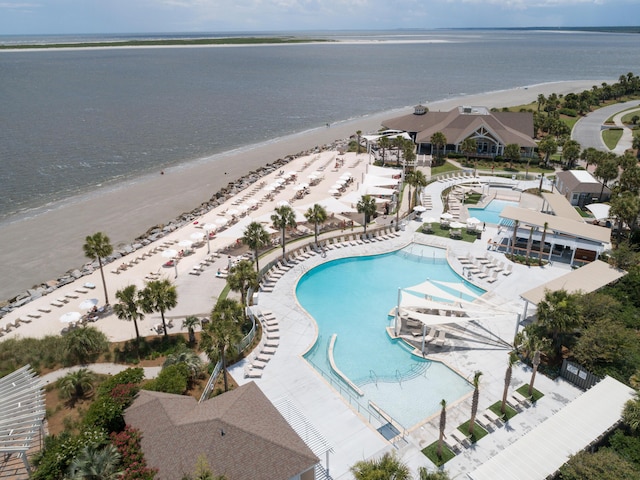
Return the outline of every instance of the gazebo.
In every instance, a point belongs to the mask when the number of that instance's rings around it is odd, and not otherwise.
[[[35,439],[44,439],[43,424],[45,416],[45,394],[40,380],[29,364],[0,379],[0,453],[5,455],[5,459],[14,454],[21,458],[28,473],[31,474],[27,454]]]

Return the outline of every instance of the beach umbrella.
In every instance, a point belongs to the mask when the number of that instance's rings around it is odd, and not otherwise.
[[[166,250],[165,250],[161,253],[162,257],[167,258],[174,261],[175,274],[176,278],[178,276],[177,265],[177,261],[175,261],[175,260],[178,255],[179,254],[177,250],[173,249],[168,249]]]
[[[264,191],[271,192],[275,191],[277,188],[277,186],[273,184],[269,184],[263,188]]]
[[[327,192],[332,195],[335,195],[340,193],[338,189],[334,188],[331,189]]]
[[[343,179],[338,179],[335,181],[335,185],[339,185],[341,186],[346,184],[347,182],[347,180]]]
[[[211,233],[216,231],[218,227],[214,224],[208,223],[203,226],[203,228],[207,233],[206,237],[207,241],[207,253],[210,253],[210,241]]]
[[[192,240],[195,242],[200,242],[204,239],[205,235],[203,232],[193,232],[190,236],[191,240]]]
[[[281,200],[277,202],[277,206],[279,207],[286,206],[290,206],[289,202],[285,200]]]
[[[419,205],[413,208],[414,211],[421,213],[426,211],[428,209],[425,206]]]
[[[298,185],[293,185],[292,188],[295,191],[301,191],[307,188],[300,184],[296,184]]]
[[[446,220],[450,220],[454,218],[455,217],[451,214],[447,212],[440,215],[440,218]]]
[[[72,312],[68,312],[64,314],[60,317],[60,321],[64,323],[70,323],[77,322],[82,316],[79,312],[73,311]]]
[[[226,218],[222,217],[221,218],[217,218],[215,221],[216,224],[220,226],[223,226],[227,225],[228,221],[230,221]]]
[[[249,210],[250,206],[247,204],[242,204],[238,206],[238,210],[239,209],[241,213],[245,213]]]
[[[437,222],[437,220],[433,217],[428,217],[425,219],[423,219],[423,222],[431,224]]]
[[[352,177],[352,174],[349,172],[345,172],[338,178],[348,180]]]
[[[233,216],[237,216],[240,213],[239,210],[235,209],[230,209],[228,210],[227,210],[226,214],[233,217]]]
[[[259,201],[258,200],[254,198],[250,198],[247,202],[248,205],[253,206],[259,203]]]
[[[318,176],[314,174],[311,174],[306,177],[311,181],[317,180],[319,178]]]
[[[465,227],[465,224],[463,224],[459,222],[455,221],[457,222],[452,222],[450,225],[451,228],[455,229],[459,229]]]
[[[185,248],[189,248],[193,245],[193,241],[189,240],[183,240],[178,243],[178,246]]]
[[[293,177],[297,175],[297,172],[295,171],[289,171],[285,174],[285,178],[286,177],[288,178]]]
[[[466,220],[467,225],[476,225],[480,223],[480,221],[478,218],[474,217],[471,217]]]
[[[79,308],[83,310],[87,310],[91,309],[99,303],[99,300],[95,298],[89,298],[91,299],[86,299],[82,301],[79,305]]]

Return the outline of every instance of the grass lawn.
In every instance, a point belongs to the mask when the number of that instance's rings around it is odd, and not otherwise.
[[[447,161],[441,166],[433,167],[431,169],[431,175],[434,176],[445,173],[457,171],[461,171],[461,169]]]
[[[468,194],[465,198],[465,204],[470,205],[470,204],[475,205],[476,205],[482,196],[482,194],[478,193],[470,193],[472,194]]]
[[[632,117],[639,116],[640,118],[640,109],[636,109],[634,108],[626,114],[621,119],[624,124],[631,124],[633,123],[632,119],[634,118]]]
[[[541,392],[534,388],[533,391],[531,398],[531,401],[535,403],[538,400],[544,396],[545,395]],[[529,385],[525,384],[515,390],[519,393],[524,396],[528,398],[529,397],[528,392]]]
[[[575,207],[576,211],[582,216],[580,217],[587,218],[592,216],[587,212],[583,211],[580,207]]]
[[[607,147],[611,150],[615,148],[623,133],[623,130],[620,128],[612,128],[603,130],[602,135],[603,140]]]
[[[498,401],[489,407],[490,410],[507,421],[517,415],[517,411],[505,404],[505,414],[503,415],[500,410],[502,401]]]
[[[437,466],[441,466],[445,463],[451,459],[455,457],[455,453],[450,450],[446,445],[442,444],[442,456],[438,457],[437,453],[438,441],[436,441],[431,444],[423,449],[422,453]]]
[[[475,443],[489,433],[476,422],[474,425],[473,433],[471,434],[470,439],[472,443]],[[469,420],[458,427],[459,431],[468,436],[469,428]]]
[[[427,234],[435,235],[441,237],[450,238],[450,229],[446,229],[441,227],[439,223],[435,223],[431,224],[431,232],[429,232],[429,224],[425,223],[422,228],[422,233]],[[461,235],[459,239],[465,241],[473,243],[477,238],[476,234],[467,233],[466,228],[467,227],[460,229]]]

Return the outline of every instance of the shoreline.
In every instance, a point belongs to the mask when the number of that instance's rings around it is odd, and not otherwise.
[[[383,120],[411,112],[411,107],[403,107],[331,124],[330,128],[320,127],[188,162],[165,170],[165,175],[148,175],[97,191],[86,197],[74,197],[49,210],[0,226],[0,244],[8,246],[0,252],[0,259],[7,273],[0,280],[0,299],[12,299],[33,286],[41,285],[89,262],[82,253],[84,238],[98,231],[104,232],[111,240],[115,251],[142,236],[154,226],[170,224],[183,215],[199,210],[230,183],[234,183],[266,165],[345,140],[360,130],[364,133],[378,131]],[[462,104],[481,105],[489,108],[518,105],[535,101],[539,94],[563,94],[590,89],[596,80],[553,82],[445,99],[427,103],[428,108],[450,109]]]

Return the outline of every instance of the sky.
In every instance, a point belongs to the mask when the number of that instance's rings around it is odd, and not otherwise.
[[[228,32],[304,31],[309,30],[379,30],[405,28],[435,29],[440,28],[513,27],[624,26],[638,25],[640,21],[640,1],[636,0],[0,0],[0,35],[80,34],[85,33]]]

